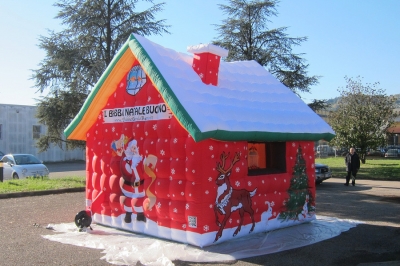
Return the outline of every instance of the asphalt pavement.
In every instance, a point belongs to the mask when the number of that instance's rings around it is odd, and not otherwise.
[[[394,181],[380,181],[358,180],[355,187],[343,185],[344,179],[332,178],[317,186],[317,215],[356,220],[364,222],[338,236],[312,245],[276,253],[221,263],[207,263],[207,265],[235,265],[239,266],[260,265],[359,265],[400,265],[400,182]],[[99,250],[58,243],[44,239],[42,235],[55,234],[52,230],[46,229],[47,225],[73,222],[77,212],[84,209],[85,192],[75,192],[73,193],[57,193],[46,195],[0,199],[0,265],[111,265],[101,258],[105,255]],[[174,265],[204,265],[204,263],[195,263],[176,261]]]
[[[86,165],[85,161],[76,161],[72,162],[67,162],[47,163],[45,164],[49,170],[50,174],[49,175],[50,178],[54,178],[73,177],[81,177],[81,176],[85,177],[86,175]]]

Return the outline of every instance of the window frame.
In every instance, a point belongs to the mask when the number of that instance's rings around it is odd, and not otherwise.
[[[248,169],[247,167],[248,172],[248,176],[255,176],[277,174],[282,174],[287,173],[286,162],[286,142],[266,142],[252,141],[248,141],[248,152],[247,157]],[[263,154],[260,155],[265,157],[265,168],[251,169],[249,163],[250,147],[254,144],[263,144],[264,150],[260,149]]]
[[[32,130],[33,130],[32,133],[33,133],[32,135],[33,139],[39,139],[41,136],[41,125],[33,125]],[[39,131],[35,130],[35,128],[40,130]]]

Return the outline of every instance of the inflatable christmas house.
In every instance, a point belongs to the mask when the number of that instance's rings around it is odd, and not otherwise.
[[[314,141],[322,139],[329,140],[335,136],[333,130],[298,97],[255,61],[225,62],[219,60],[227,55],[229,51],[213,45],[200,45],[188,47],[189,54],[180,53],[156,44],[141,36],[133,34],[110,64],[88,97],[78,114],[65,131],[66,138],[86,141],[87,182],[86,187],[86,209],[95,223],[203,247],[235,238],[315,220],[315,190]]]

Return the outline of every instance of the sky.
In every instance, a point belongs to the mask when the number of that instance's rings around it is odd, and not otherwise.
[[[346,87],[345,77],[355,78],[359,76],[364,84],[378,82],[387,95],[400,94],[400,16],[400,0],[281,0],[277,8],[278,15],[271,18],[270,28],[287,27],[287,34],[291,37],[307,37],[307,40],[293,50],[297,53],[301,53],[309,65],[307,74],[320,76],[319,83],[311,87],[310,93],[301,93],[301,98],[308,103],[315,99],[329,99],[341,96],[338,90]],[[10,1],[0,0],[0,32],[1,36],[0,47],[0,104],[35,105],[40,97],[47,95],[48,91],[38,92],[31,77],[34,69],[38,69],[40,62],[45,58],[45,52],[38,47],[40,36],[48,36],[48,30],[61,31],[60,20],[53,19],[59,10],[53,6],[56,0],[41,0],[39,5],[37,1],[25,0]],[[160,36],[147,36],[148,39],[165,47],[189,54],[186,50],[187,46],[211,42],[218,37],[215,25],[220,25],[226,17],[217,4],[228,4],[228,0],[165,0],[165,10],[157,14],[156,19],[165,19],[171,33]],[[156,4],[163,1],[153,0]]]

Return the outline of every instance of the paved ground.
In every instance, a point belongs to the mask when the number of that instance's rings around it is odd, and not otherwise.
[[[52,178],[73,177],[86,176],[86,163],[83,161],[75,161],[77,162],[59,163],[47,163],[46,165],[48,168],[50,173],[49,177]]]
[[[317,214],[345,219],[359,220],[366,222],[334,238],[304,247],[272,254],[212,265],[234,265],[238,266],[261,265],[386,265],[400,265],[400,182],[384,182],[360,180],[355,187],[343,187],[343,180],[333,178],[317,186]],[[105,261],[100,259],[103,255],[100,250],[91,249],[53,242],[42,238],[41,236],[54,233],[46,228],[47,224],[72,222],[77,212],[84,208],[84,192],[59,194],[5,199],[0,199],[0,211],[1,215],[0,232],[0,265],[110,265]],[[176,265],[205,265],[186,262],[176,262]]]

